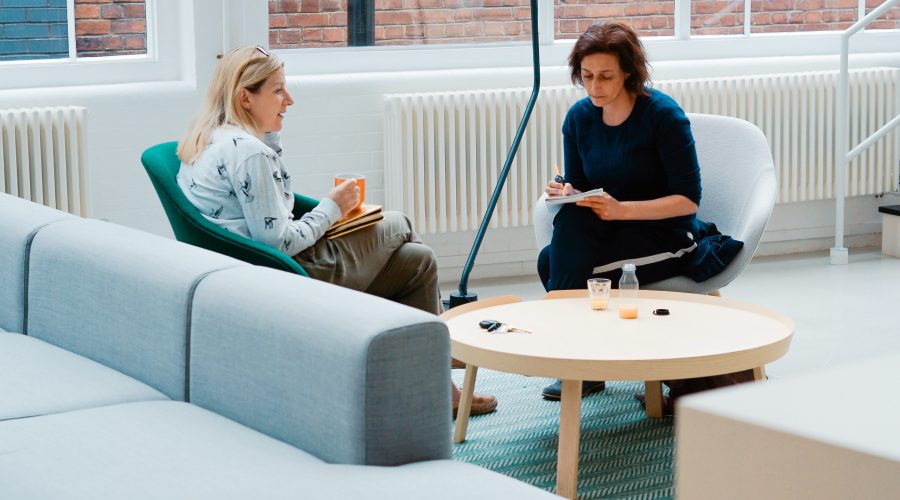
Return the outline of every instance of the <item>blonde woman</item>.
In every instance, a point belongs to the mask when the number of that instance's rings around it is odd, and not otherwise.
[[[441,311],[436,262],[432,249],[423,244],[404,215],[397,212],[385,212],[384,220],[375,225],[333,240],[321,237],[332,224],[357,205],[360,199],[359,187],[352,180],[335,187],[324,196],[316,207],[295,221],[292,215],[294,200],[290,175],[282,159],[278,132],[282,129],[285,112],[294,102],[287,90],[283,62],[259,46],[232,50],[222,58],[215,70],[204,107],[177,150],[182,163],[177,180],[187,199],[210,221],[228,230],[272,247],[291,256],[314,278],[379,296],[435,314]],[[496,409],[497,401],[492,396],[475,395],[472,414],[488,413]],[[458,405],[459,389],[451,383],[454,410]]]

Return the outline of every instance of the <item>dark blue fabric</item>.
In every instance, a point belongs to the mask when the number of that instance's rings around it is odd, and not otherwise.
[[[565,177],[577,189],[584,191],[601,187],[614,198],[620,201],[638,201],[655,199],[675,194],[683,195],[699,205],[701,196],[700,169],[689,120],[678,104],[668,96],[654,89],[647,89],[650,96],[638,96],[631,114],[623,123],[617,126],[609,126],[603,123],[603,109],[593,105],[587,97],[577,102],[568,111],[562,128],[565,151]],[[693,221],[692,215],[669,220]]]
[[[701,194],[700,171],[689,120],[674,100],[657,90],[647,89],[649,95],[638,96],[630,116],[619,126],[609,126],[603,123],[603,109],[593,105],[587,97],[570,107],[563,125],[566,180],[582,191],[601,187],[618,201],[643,201],[679,194],[699,204]],[[555,218],[551,245],[540,253],[538,271],[547,290],[583,288],[597,266],[680,250],[691,246],[693,242],[689,237],[694,225],[694,215],[651,221],[607,221],[599,219],[589,208],[565,204]],[[638,267],[638,279],[647,284],[681,274],[689,257],[685,256]],[[617,282],[621,269],[598,275]]]
[[[705,222],[697,219],[695,223],[694,235],[698,245],[692,254],[691,260],[684,273],[696,282],[702,282],[723,271],[736,256],[743,247],[744,243],[729,236],[721,234],[713,223]]]

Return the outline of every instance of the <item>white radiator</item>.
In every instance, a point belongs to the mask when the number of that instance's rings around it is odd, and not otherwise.
[[[3,192],[81,216],[89,216],[88,197],[87,166],[85,162],[86,109],[81,106],[54,107],[0,110],[0,188]]]
[[[384,150],[386,207],[407,212],[421,234],[474,230],[479,225],[531,89],[502,89],[474,91],[386,95]],[[837,71],[739,77],[660,81],[653,86],[672,96],[688,112],[725,115],[746,119],[763,130],[773,151],[779,184],[779,203],[833,198],[835,165],[834,140]],[[584,95],[583,89],[567,86],[543,88],[491,223],[494,228],[531,225],[531,207],[550,177],[554,163],[563,166],[561,125],[569,106]],[[851,145],[855,145],[900,112],[900,68],[874,68],[851,72]],[[880,194],[896,189],[900,166],[900,129],[884,138],[850,164],[848,195]]]

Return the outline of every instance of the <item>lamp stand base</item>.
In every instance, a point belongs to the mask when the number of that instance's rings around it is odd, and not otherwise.
[[[477,294],[469,292],[464,295],[458,291],[450,292],[449,306],[451,309],[457,306],[477,301],[478,299]]]

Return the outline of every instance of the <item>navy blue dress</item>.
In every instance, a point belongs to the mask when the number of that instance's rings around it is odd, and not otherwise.
[[[618,201],[639,201],[655,199],[670,195],[683,195],[699,205],[701,194],[700,171],[689,120],[675,101],[658,90],[646,89],[649,95],[638,96],[631,114],[622,124],[613,127],[603,123],[603,108],[595,107],[587,97],[575,103],[568,112],[563,127],[566,179],[579,191],[602,188]],[[538,271],[547,290],[584,288],[589,277],[609,277],[617,284],[623,262],[635,262],[640,283],[646,284],[682,274],[691,251],[696,247],[692,234],[695,218],[691,215],[651,221],[607,221],[599,219],[589,208],[567,203],[555,217],[551,244],[542,250],[538,262]]]

